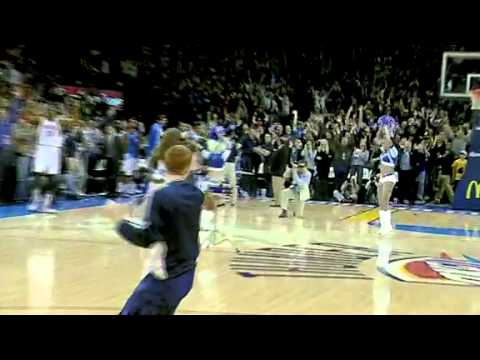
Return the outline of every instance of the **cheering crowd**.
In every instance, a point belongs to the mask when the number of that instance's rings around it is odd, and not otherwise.
[[[316,54],[307,52],[300,54],[234,50],[231,55],[205,56],[206,50],[193,47],[181,50],[166,46],[157,54],[143,48],[141,61],[122,63],[123,67],[114,67],[115,59],[111,55],[104,61],[96,51],[82,60],[82,69],[89,69],[82,85],[112,86],[121,83],[125,91],[124,109],[113,109],[98,103],[91,111],[85,111],[85,103],[62,94],[52,94],[32,68],[41,68],[41,62],[28,62],[17,53],[3,71],[0,98],[0,190],[2,203],[31,198],[38,128],[44,118],[56,119],[62,131],[61,166],[56,176],[58,185],[54,192],[77,198],[89,193],[103,193],[112,197],[144,192],[149,175],[148,162],[167,127],[178,127],[185,136],[202,145],[204,162],[211,167],[223,168],[225,179],[244,197],[273,197],[273,206],[282,206],[290,198],[296,198],[300,206],[306,199],[375,204],[379,147],[375,141],[379,117],[386,115],[393,117],[398,125],[392,139],[399,152],[397,167],[399,181],[392,196],[396,201],[408,204],[430,202],[452,202],[455,187],[465,171],[470,133],[469,104],[442,102],[438,97],[437,78],[420,66],[410,69],[412,62],[441,59],[436,50],[412,46],[408,49],[389,51],[358,49],[351,54],[329,54],[328,49]],[[114,72],[116,68],[124,69],[121,77]],[[59,74],[55,81],[68,81]],[[301,206],[296,211],[302,214]]]

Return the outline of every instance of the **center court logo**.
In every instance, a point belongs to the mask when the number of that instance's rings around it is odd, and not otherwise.
[[[472,199],[472,196],[473,194],[475,199],[480,199],[480,182],[476,181],[470,181],[467,187],[466,194],[466,199],[468,200]]]
[[[307,278],[326,279],[342,279],[371,280],[371,278],[362,273],[359,268],[360,264],[365,261],[376,258],[377,254],[376,249],[352,245],[331,243],[312,243],[305,245],[287,245],[279,247],[275,247],[238,251],[236,255],[232,260],[230,266],[238,274],[246,278],[265,277]],[[394,256],[404,256],[410,253],[393,251]]]
[[[404,282],[431,284],[469,286],[480,286],[480,261],[466,256],[465,259],[454,259],[447,257],[423,257],[396,259],[391,261],[383,271],[387,275]]]
[[[286,245],[282,246],[248,250],[238,250],[230,265],[231,269],[241,276],[247,278],[298,278],[321,279],[368,280],[373,280],[360,270],[360,264],[369,260],[374,260],[377,256],[377,250],[373,248],[333,243],[312,243],[305,245]],[[415,257],[406,252],[392,251],[390,263],[381,272],[385,275],[399,281],[414,283],[469,286],[480,286],[480,260],[467,256],[463,259],[453,259],[447,256],[431,257],[419,256]]]

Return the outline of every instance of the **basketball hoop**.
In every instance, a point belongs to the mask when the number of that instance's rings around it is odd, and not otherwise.
[[[475,89],[470,92],[470,95],[472,103],[471,109],[474,110],[480,110],[480,88],[476,88],[478,89]]]

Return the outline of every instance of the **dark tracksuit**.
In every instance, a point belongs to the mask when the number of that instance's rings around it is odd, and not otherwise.
[[[168,250],[164,259],[166,268],[168,276],[166,280],[160,280],[150,273],[141,281],[121,311],[121,315],[173,315],[180,302],[189,292],[192,288],[197,258],[200,250],[198,238],[200,226],[200,215],[204,197],[203,193],[196,187],[187,181],[177,181],[170,183],[156,192],[153,198],[150,216],[151,225],[148,230],[149,234],[146,238],[145,242],[137,245],[143,247],[148,247],[157,242],[165,242]]]

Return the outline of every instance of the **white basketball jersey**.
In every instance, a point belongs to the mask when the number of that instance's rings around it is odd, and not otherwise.
[[[38,132],[38,145],[43,146],[58,147],[62,147],[62,137],[60,125],[57,121],[51,121],[46,119],[39,125]]]

